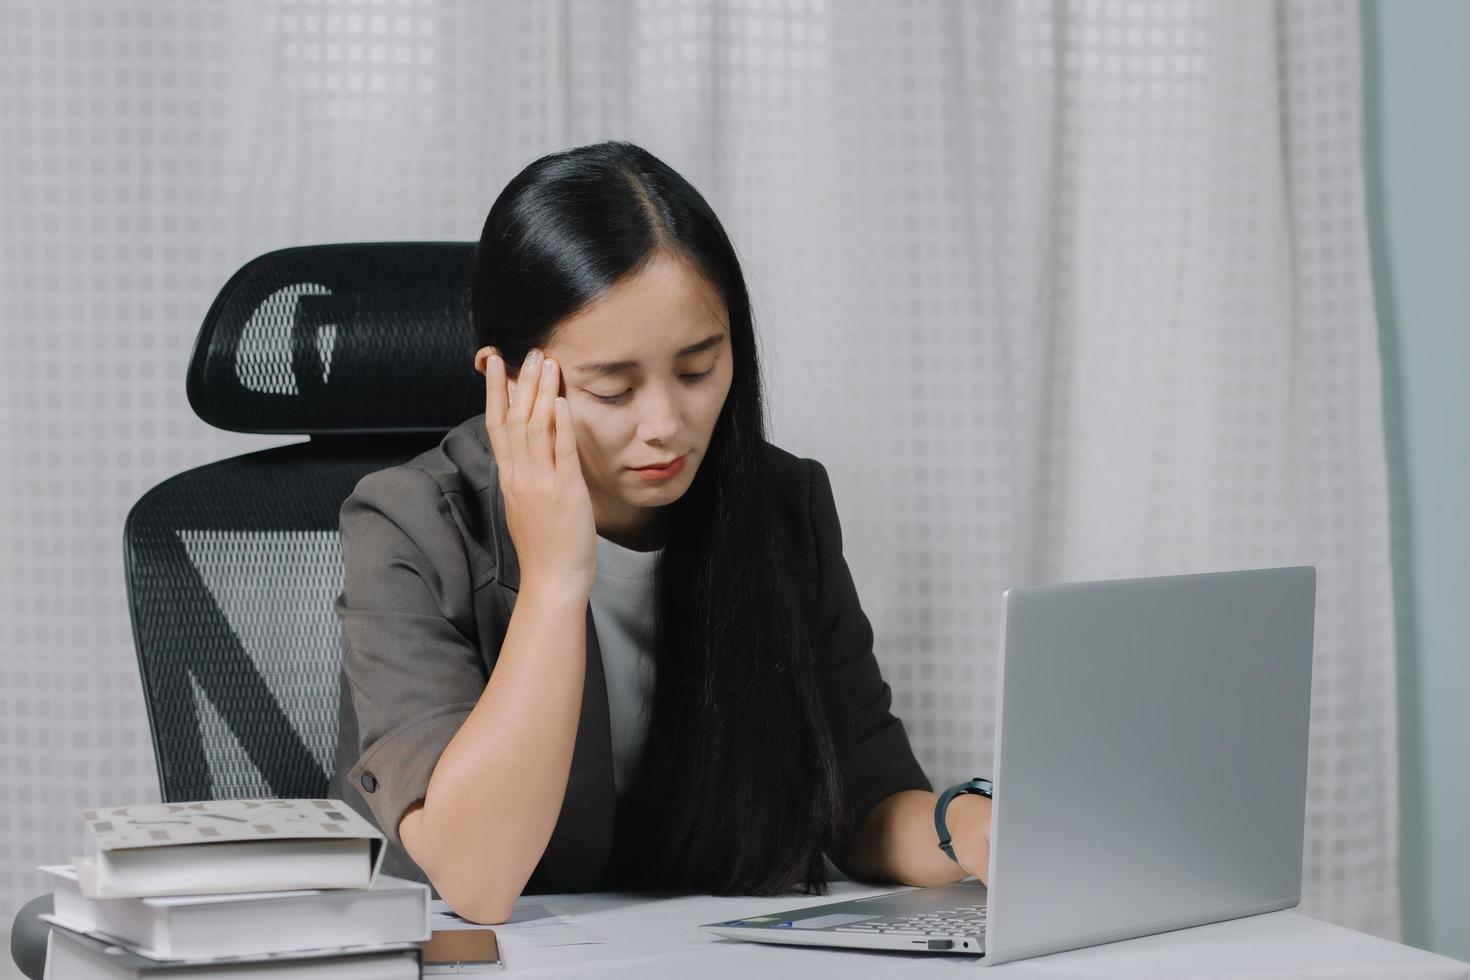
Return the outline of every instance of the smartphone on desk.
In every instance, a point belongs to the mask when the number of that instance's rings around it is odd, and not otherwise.
[[[422,942],[422,975],[463,975],[496,972],[507,969],[494,931],[487,928],[462,928],[433,931],[429,940]]]

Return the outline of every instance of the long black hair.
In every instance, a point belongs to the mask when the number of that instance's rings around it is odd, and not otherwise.
[[[733,246],[711,207],[689,182],[648,151],[629,142],[609,141],[545,155],[527,166],[500,193],[489,212],[471,267],[473,320],[478,346],[495,345],[514,374],[531,348],[549,344],[559,324],[662,254],[685,261],[723,295],[730,327],[734,375],[704,460],[685,495],[663,508],[665,542],[656,581],[657,674],[645,750],[626,806],[620,808],[615,853],[605,884],[610,887],[665,887],[723,894],[775,895],[801,887],[818,894],[827,893],[823,855],[845,847],[850,835],[836,745],[845,716],[824,677],[792,569],[794,551],[771,494],[761,380],[748,294]]]

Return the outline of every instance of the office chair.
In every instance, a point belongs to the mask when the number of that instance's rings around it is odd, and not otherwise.
[[[123,537],[129,609],[163,802],[211,799],[326,797],[333,769],[340,697],[341,629],[331,604],[343,585],[337,512],[361,476],[405,461],[438,443],[449,429],[483,410],[484,382],[471,366],[475,343],[469,313],[467,274],[473,243],[345,243],[282,249],[251,260],[226,283],[204,319],[187,368],[187,395],[195,414],[218,428],[241,432],[307,434],[310,440],[214,462],[173,476],[143,494],[127,515]],[[26,977],[42,977],[48,928],[35,914],[52,911],[49,893],[22,907],[12,930],[12,957]]]

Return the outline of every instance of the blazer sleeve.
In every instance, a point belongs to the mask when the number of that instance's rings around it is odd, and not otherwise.
[[[810,519],[815,540],[819,586],[816,625],[820,652],[848,718],[839,745],[847,790],[848,813],[855,831],[872,808],[889,795],[905,789],[932,791],[932,786],[915,757],[902,723],[891,711],[891,689],[882,677],[874,651],[874,633],[860,603],[851,573],[843,555],[841,530],[829,476],[821,463],[811,459]]]
[[[396,845],[403,846],[397,828],[405,809],[424,796],[439,756],[475,706],[486,684],[484,660],[475,641],[470,576],[464,546],[443,493],[429,474],[402,465],[363,477],[338,511],[345,583],[333,606],[344,632],[343,668],[358,721],[358,760],[345,779],[361,793],[382,832]]]

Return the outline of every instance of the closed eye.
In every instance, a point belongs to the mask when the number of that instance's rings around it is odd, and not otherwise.
[[[623,402],[631,392],[631,388],[615,395],[600,395],[592,392],[588,392],[594,399],[606,404],[617,404]],[[704,372],[693,374],[683,374],[679,376],[688,383],[695,384],[709,377],[713,372],[713,367]]]

